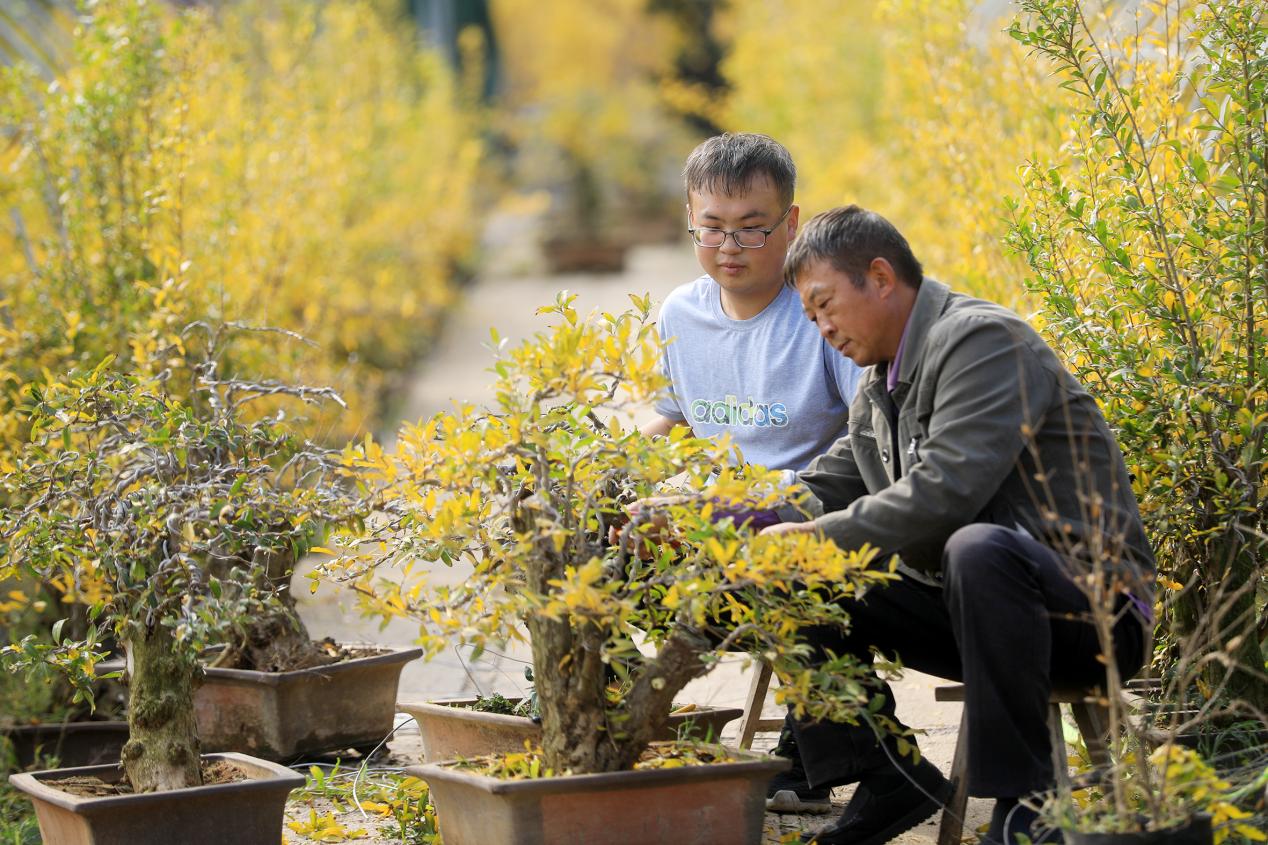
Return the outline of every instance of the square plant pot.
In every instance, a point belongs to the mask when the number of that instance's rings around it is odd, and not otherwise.
[[[503,780],[457,769],[452,762],[408,767],[405,771],[428,782],[445,845],[558,845],[565,842],[598,845],[759,845],[762,839],[766,788],[772,776],[792,765],[788,759],[743,753],[737,762],[522,780]]]
[[[227,845],[276,845],[281,840],[284,805],[291,790],[305,784],[304,776],[277,764],[238,754],[204,754],[203,761],[228,760],[249,775],[247,780],[160,792],[100,797],[81,797],[50,786],[45,781],[88,775],[113,784],[124,776],[118,764],[53,770],[11,775],[10,784],[33,800],[44,845]]]
[[[193,696],[199,736],[204,751],[234,751],[277,761],[293,760],[308,754],[352,748],[368,753],[392,731],[398,682],[404,664],[422,655],[421,648],[381,649],[381,653],[310,669],[276,673],[211,667]]]

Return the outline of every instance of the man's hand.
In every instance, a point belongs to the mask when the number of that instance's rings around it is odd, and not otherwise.
[[[786,522],[778,523],[765,527],[760,531],[760,535],[792,534],[793,533],[815,533],[816,529],[813,521],[807,522]]]
[[[630,504],[627,509],[628,522],[633,524],[628,530],[622,531],[622,526],[613,524],[609,529],[609,544],[616,547],[621,541],[621,534],[626,533],[626,552],[639,554],[640,559],[647,559],[651,555],[647,544],[659,542],[662,529],[668,526],[668,517],[665,510],[668,506],[685,502],[689,498],[684,496],[659,496],[640,499]]]

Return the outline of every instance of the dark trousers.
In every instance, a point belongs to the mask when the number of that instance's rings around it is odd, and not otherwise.
[[[943,586],[939,588],[905,578],[846,602],[852,621],[849,632],[828,626],[805,632],[812,646],[839,654],[849,653],[870,665],[872,646],[899,657],[905,667],[964,683],[968,721],[968,780],[970,794],[980,797],[1017,797],[1052,785],[1054,778],[1047,721],[1049,695],[1052,686],[1092,686],[1105,681],[1096,632],[1083,616],[1090,607],[1087,599],[1066,573],[1060,556],[1025,534],[994,525],[976,524],[959,529],[948,541],[943,555]],[[850,784],[890,764],[869,725],[794,720],[794,734],[811,786]],[[1123,611],[1114,628],[1114,658],[1124,678],[1133,675],[1144,659],[1145,627],[1132,613]],[[894,719],[893,690],[878,677],[875,684],[886,700],[880,712]]]

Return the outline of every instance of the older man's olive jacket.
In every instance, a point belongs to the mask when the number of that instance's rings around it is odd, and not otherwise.
[[[878,547],[886,557],[896,552],[907,566],[928,572],[940,571],[943,546],[954,531],[967,524],[983,522],[1020,529],[1067,557],[1084,561],[1099,559],[1151,580],[1154,564],[1122,454],[1095,401],[1026,322],[1002,306],[953,293],[944,285],[927,278],[920,288],[909,321],[892,402],[887,387],[887,362],[867,369],[851,407],[848,434],[798,476],[812,494],[807,504],[819,530],[843,548]],[[1148,583],[1131,585],[1137,596],[1147,597]]]

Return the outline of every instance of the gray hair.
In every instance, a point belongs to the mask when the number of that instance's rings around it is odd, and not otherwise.
[[[691,191],[718,190],[728,196],[734,196],[747,190],[754,181],[764,176],[771,180],[783,206],[790,206],[793,201],[797,170],[787,148],[765,135],[754,133],[726,133],[708,139],[698,145],[688,157],[683,172],[685,187],[689,198]]]
[[[795,288],[798,274],[810,264],[822,261],[844,274],[857,286],[862,286],[867,271],[875,258],[884,258],[893,267],[898,278],[909,286],[918,289],[923,281],[923,269],[905,238],[892,223],[880,215],[855,205],[836,208],[816,215],[804,226],[790,246],[784,262],[785,283]]]

